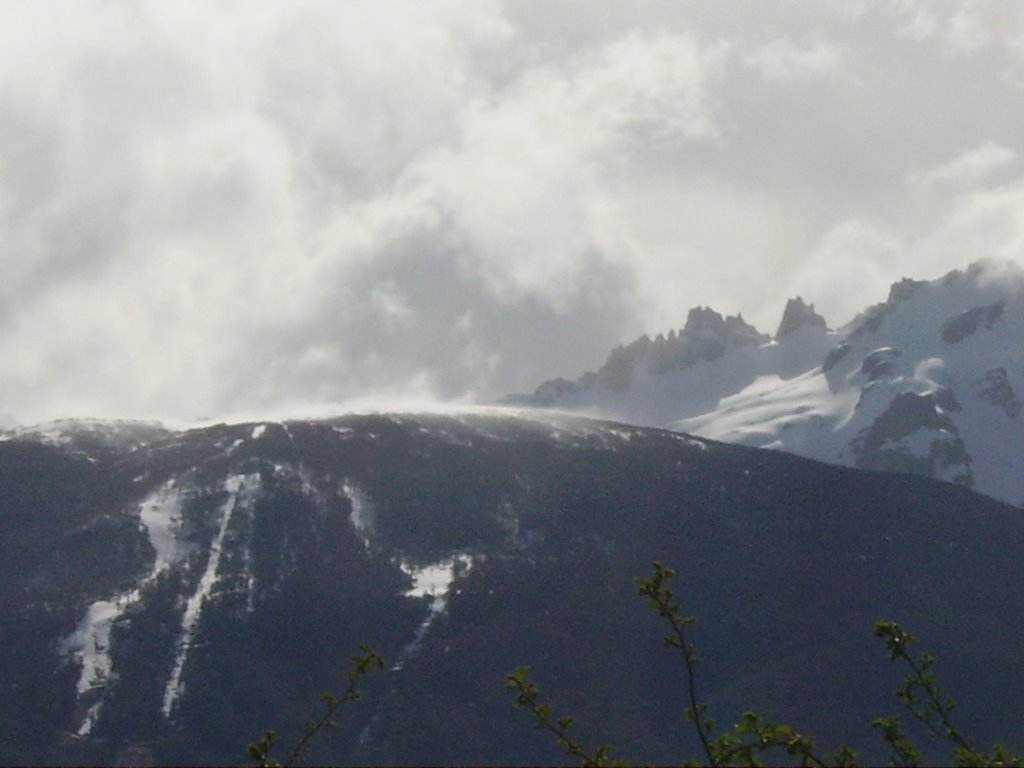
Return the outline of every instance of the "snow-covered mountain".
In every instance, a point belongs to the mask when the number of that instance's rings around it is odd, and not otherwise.
[[[888,298],[836,331],[827,330],[825,321],[799,299],[790,301],[774,338],[762,335],[738,317],[723,318],[709,309],[692,309],[684,330],[615,349],[602,369],[572,382],[560,379],[542,384],[532,396],[513,398],[514,402],[608,417],[639,425],[659,426],[728,442],[783,450],[818,460],[855,467],[918,473],[961,484],[1013,504],[1024,503],[1024,418],[1020,399],[1024,393],[1024,271],[1014,265],[982,261],[933,281],[903,280],[893,285]]]

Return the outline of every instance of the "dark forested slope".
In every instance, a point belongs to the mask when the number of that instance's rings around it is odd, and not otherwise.
[[[375,646],[391,663],[309,755],[313,760],[395,763],[549,763],[559,755],[502,688],[503,673],[526,662],[557,708],[576,715],[580,737],[601,737],[635,760],[666,763],[699,754],[683,721],[683,678],[679,663],[661,648],[662,628],[637,597],[633,579],[657,559],[677,567],[685,611],[700,616],[691,636],[701,649],[700,691],[723,724],[748,707],[831,740],[878,746],[864,757],[885,758],[869,720],[897,709],[891,693],[901,676],[869,635],[875,618],[897,618],[939,656],[942,679],[960,697],[962,727],[984,742],[1013,739],[1024,723],[1024,674],[1018,638],[1024,607],[1024,518],[1020,510],[933,480],[832,467],[778,453],[689,439],[685,435],[559,416],[493,412],[455,415],[373,415],[314,421],[215,426],[183,432],[126,426],[65,425],[55,432],[0,441],[0,678],[0,760],[7,762],[239,762],[246,742],[273,726],[287,739],[317,711],[322,690],[342,690],[348,655],[360,640]]]

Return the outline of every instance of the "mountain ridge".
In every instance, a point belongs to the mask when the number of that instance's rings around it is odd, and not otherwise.
[[[824,319],[800,298],[789,300],[774,338],[753,330],[735,340],[725,332],[728,321],[708,308],[691,311],[716,319],[717,344],[714,355],[691,355],[686,366],[655,366],[659,344],[645,337],[614,350],[603,368],[572,381],[557,379],[540,385],[532,395],[510,397],[509,402],[673,429],[729,442],[784,450],[830,463],[867,468],[918,473],[966,485],[1010,503],[1024,504],[1024,464],[1006,456],[1024,455],[1024,426],[1021,422],[1020,394],[1024,387],[1024,271],[1009,263],[983,260],[932,281],[904,279],[893,284],[885,301],[871,306],[840,329],[829,330]]]
[[[272,727],[287,741],[314,710],[320,692],[344,688],[344,658],[358,642],[370,642],[390,660],[387,673],[367,681],[364,697],[308,756],[313,761],[371,764],[551,762],[553,746],[513,709],[500,680],[515,664],[531,663],[539,684],[578,719],[581,738],[604,738],[633,758],[663,764],[698,752],[680,718],[676,663],[656,642],[662,630],[636,599],[633,580],[655,560],[679,565],[686,608],[702,619],[694,641],[708,650],[700,678],[708,701],[725,718],[751,706],[814,733],[870,744],[870,717],[888,709],[897,680],[884,681],[884,655],[868,637],[874,619],[893,615],[915,629],[947,664],[953,686],[974,681],[961,701],[965,727],[986,741],[1005,737],[991,712],[1020,717],[1017,631],[1004,618],[1024,611],[1024,584],[1013,574],[1024,551],[1024,521],[1015,508],[924,478],[865,472],[659,430],[553,413],[357,414],[322,420],[223,424],[90,445],[70,434],[56,442],[25,436],[0,442],[0,609],[0,676],[9,686],[0,707],[0,742],[5,760],[29,763],[237,763],[245,743]],[[788,681],[782,690],[760,672],[769,666]],[[994,668],[1003,683],[978,685]]]

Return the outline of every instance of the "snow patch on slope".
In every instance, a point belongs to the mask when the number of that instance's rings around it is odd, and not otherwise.
[[[172,479],[142,502],[140,509],[140,523],[147,533],[155,554],[154,562],[150,571],[135,589],[117,595],[108,600],[95,601],[89,607],[75,631],[61,643],[61,653],[73,655],[82,665],[76,688],[79,698],[90,697],[94,699],[77,731],[79,736],[87,736],[95,726],[101,712],[104,700],[103,693],[111,671],[110,638],[112,627],[125,611],[140,600],[143,588],[187,554],[188,546],[180,540],[181,508],[181,494]]]
[[[417,567],[404,562],[400,563],[401,569],[413,579],[413,585],[404,595],[417,598],[429,596],[443,605],[457,570],[464,569],[466,573],[471,569],[473,561],[470,555],[460,554],[439,562],[422,567]]]
[[[831,436],[835,424],[848,422],[853,417],[858,398],[856,392],[847,392],[839,397],[830,397],[826,380],[812,371],[789,380],[773,375],[759,377],[752,384],[733,395],[722,399],[718,409],[709,413],[671,423],[668,428],[717,440],[768,448],[781,448],[786,437],[786,450],[805,456],[819,456],[824,452],[831,455],[829,460],[838,460],[839,454]]]
[[[369,548],[371,538],[375,532],[375,510],[372,502],[367,495],[351,483],[347,482],[343,485],[342,492],[350,500],[351,506],[350,520],[357,534],[362,541],[365,548]]]
[[[439,562],[422,567],[413,566],[405,562],[399,563],[402,570],[412,578],[413,586],[404,594],[408,597],[417,598],[431,597],[428,614],[417,629],[412,641],[405,646],[392,666],[391,671],[400,671],[410,658],[418,652],[427,633],[437,617],[445,611],[451,586],[457,573],[468,573],[473,564],[472,556],[465,554],[460,554]]]

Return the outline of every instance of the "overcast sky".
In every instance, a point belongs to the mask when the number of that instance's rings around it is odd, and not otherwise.
[[[682,325],[689,307],[706,304],[774,332],[787,297],[800,294],[837,326],[884,296],[899,277],[932,278],[986,255],[1024,261],[1024,2],[957,0],[287,0],[6,0],[0,6],[0,411],[24,422],[71,415],[192,418],[366,398],[484,399],[599,366],[612,345]]]

